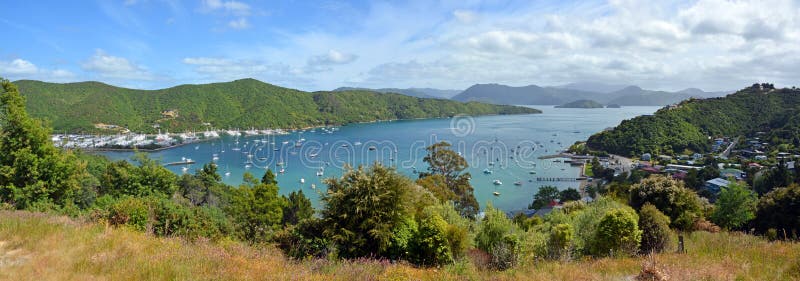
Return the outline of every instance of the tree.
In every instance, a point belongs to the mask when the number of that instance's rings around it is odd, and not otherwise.
[[[267,184],[272,184],[277,185],[278,183],[276,179],[276,177],[272,170],[268,168],[261,180],[262,183]]]
[[[360,166],[356,169],[348,168],[341,178],[329,178],[324,181],[328,186],[328,192],[322,195],[321,201],[325,203],[321,213],[325,228],[324,232],[338,248],[340,257],[351,258],[370,256],[381,257],[389,257],[395,247],[395,233],[407,226],[406,222],[413,217],[411,210],[411,192],[414,186],[409,179],[399,174],[395,170],[376,163],[368,169]]]
[[[283,207],[285,203],[278,194],[278,186],[273,184],[264,184],[256,181],[249,172],[244,174],[245,183],[234,191],[232,202],[227,211],[234,219],[241,237],[246,240],[253,242],[260,242],[268,240],[274,233],[281,224],[283,217]]]
[[[460,155],[456,152],[450,149],[450,144],[443,141],[434,144],[426,148],[428,153],[423,159],[428,165],[428,172],[420,173],[421,184],[427,188],[432,188],[432,192],[441,200],[451,201],[463,216],[472,218],[476,215],[480,207],[474,195],[474,190],[469,181],[471,174],[463,172],[468,166],[467,161]],[[428,180],[423,179],[434,175],[436,178]],[[444,191],[445,186],[450,192]]]
[[[793,238],[797,239],[800,229],[800,207],[800,185],[792,184],[790,186],[782,188],[777,188],[771,191],[760,198],[757,205],[756,218],[752,221],[757,231],[761,233],[766,233],[771,230],[777,233],[777,236],[786,239]]]
[[[573,230],[571,224],[562,223],[554,226],[551,230],[549,239],[550,251],[550,255],[555,258],[558,258],[567,254],[571,245],[573,238]]]
[[[0,94],[0,202],[5,202],[22,209],[38,204],[63,206],[72,203],[75,192],[79,190],[81,178],[85,175],[85,166],[78,162],[74,155],[68,152],[63,152],[54,147],[50,139],[50,132],[39,120],[29,117],[25,108],[25,101],[14,84],[4,79],[0,79],[2,90]]]
[[[289,194],[288,198],[284,197],[286,204],[283,209],[283,219],[282,221],[283,225],[294,225],[299,223],[299,222],[312,217],[314,212],[311,202],[304,194],[302,190],[294,191]]]
[[[684,230],[690,230],[697,219],[701,218],[703,214],[701,201],[696,193],[684,187],[683,181],[678,181],[666,176],[652,176],[643,180],[638,184],[631,186],[629,203],[635,209],[639,210],[644,204],[649,203],[653,205],[670,218],[672,222],[672,226]]]
[[[783,161],[781,161],[775,168],[768,170],[760,177],[754,180],[754,189],[759,195],[763,195],[767,193],[776,188],[789,186],[792,181],[791,174],[788,170]]]
[[[548,206],[552,201],[560,198],[561,194],[555,186],[541,186],[537,192],[534,196],[533,201],[528,208],[531,209],[540,209]]]
[[[561,191],[559,196],[560,202],[563,202],[576,201],[581,199],[580,193],[574,188],[568,188],[562,191]]]
[[[445,264],[452,262],[453,258],[448,241],[447,236],[448,224],[441,216],[435,214],[421,219],[418,225],[418,229],[410,243],[408,251],[411,257],[411,261],[416,264],[428,266]]]
[[[630,255],[635,254],[639,246],[642,232],[638,227],[638,217],[635,212],[629,209],[617,209],[607,212],[602,218],[599,223],[595,238],[596,239],[595,246],[592,250],[592,254],[604,256],[608,254],[612,256],[621,254],[624,255]]]
[[[101,183],[100,194],[107,194],[116,197],[124,195],[138,196],[159,195],[167,197],[172,196],[178,189],[178,180],[176,175],[161,165],[156,161],[151,159],[145,154],[139,154],[135,155],[134,160],[138,162],[139,166],[135,166],[128,162],[123,160],[111,163],[107,168],[100,180]]]
[[[719,194],[714,211],[711,216],[711,221],[720,226],[727,229],[736,229],[746,224],[755,217],[755,213],[757,201],[756,195],[743,184],[734,182],[722,188]]]
[[[639,213],[639,226],[642,231],[641,243],[640,248],[640,253],[646,254],[653,253],[659,253],[665,250],[665,249],[669,244],[671,232],[669,226],[670,221],[668,217],[662,213],[654,206],[648,203],[642,207]]]

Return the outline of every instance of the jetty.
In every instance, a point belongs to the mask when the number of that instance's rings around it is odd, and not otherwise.
[[[170,162],[163,165],[167,166],[182,165],[188,165],[197,163],[193,160],[189,159],[180,161],[172,162]]]
[[[538,177],[537,176],[536,181],[545,182],[572,182],[585,180],[588,178],[584,177]]]

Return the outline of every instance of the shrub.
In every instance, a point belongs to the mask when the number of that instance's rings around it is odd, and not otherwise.
[[[702,218],[703,210],[702,202],[696,193],[684,187],[683,181],[679,181],[663,176],[653,176],[643,180],[639,183],[632,186],[630,192],[630,197],[629,201],[631,206],[639,211],[644,204],[649,203],[653,205],[666,215],[670,217],[673,227],[683,230],[691,230],[695,220]]]
[[[725,187],[720,191],[713,214],[711,216],[711,220],[718,225],[727,229],[734,229],[744,225],[755,217],[755,213],[757,198],[755,194],[748,189],[746,185],[738,183],[732,183],[727,187]]]
[[[139,231],[145,231],[148,227],[149,209],[145,201],[141,198],[129,197],[124,197],[112,204],[108,213],[108,220],[111,225],[119,226],[120,225],[128,225]]]
[[[447,237],[447,231],[448,225],[439,215],[434,215],[426,217],[420,220],[418,230],[408,248],[410,261],[416,264],[426,266],[439,265],[449,263],[453,261]]]
[[[641,209],[639,213],[639,226],[642,231],[642,235],[640,249],[640,253],[659,253],[665,250],[668,246],[671,240],[671,231],[669,227],[670,222],[668,217],[662,213],[654,206],[650,204],[645,204]]]
[[[592,250],[593,254],[602,256],[607,254],[612,256],[623,255],[630,255],[635,254],[639,246],[641,239],[641,231],[638,227],[638,216],[632,210],[626,209],[616,209],[605,214],[599,222],[596,234],[596,242]]]
[[[790,238],[793,234],[800,230],[800,207],[800,185],[793,184],[788,187],[774,189],[759,199],[757,206],[756,217],[753,221],[755,227],[758,232],[764,233],[770,229],[776,229],[775,237],[783,239]]]
[[[517,261],[519,238],[517,235],[517,231],[514,225],[501,210],[488,206],[485,212],[485,215],[480,224],[475,239],[477,249],[483,250],[491,256],[490,267],[502,270],[512,267]]]
[[[565,257],[569,252],[573,238],[573,231],[572,226],[568,224],[563,223],[555,226],[551,229],[549,240],[550,250],[550,257],[556,258]]]

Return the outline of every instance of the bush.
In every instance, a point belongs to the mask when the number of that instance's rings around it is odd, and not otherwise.
[[[602,218],[599,223],[595,238],[596,242],[592,250],[593,254],[602,256],[607,254],[611,256],[626,255],[632,255],[636,253],[641,239],[641,231],[638,227],[638,216],[632,210],[626,209],[617,209],[608,212]]]
[[[142,231],[148,230],[149,208],[144,200],[140,198],[130,197],[124,197],[112,204],[108,212],[108,220],[110,224],[115,226],[126,225],[130,226],[137,230]]]
[[[308,258],[323,258],[335,252],[334,248],[328,239],[321,235],[324,228],[323,220],[314,218],[301,221],[296,225],[289,225],[281,231],[277,233],[274,239],[277,245],[288,257],[300,260]]]
[[[550,250],[550,256],[554,258],[558,258],[565,257],[569,252],[573,238],[573,231],[572,226],[568,224],[562,223],[555,226],[551,229],[549,240]]]
[[[411,262],[419,265],[428,266],[432,266],[450,263],[453,261],[447,237],[448,225],[439,215],[433,215],[420,220],[417,232],[410,244],[408,250]]]
[[[684,187],[683,181],[679,181],[663,176],[653,176],[643,180],[638,184],[634,184],[631,188],[629,201],[631,206],[638,210],[648,202],[653,205],[666,215],[670,217],[673,227],[683,230],[691,230],[695,220],[702,218],[703,210],[702,202],[696,193]]]
[[[502,270],[512,267],[517,261],[518,253],[517,248],[520,242],[514,225],[501,210],[488,206],[485,212],[485,215],[480,224],[475,239],[477,248],[486,252],[491,256],[490,267]]]
[[[720,191],[713,214],[711,216],[711,220],[718,225],[727,229],[736,229],[746,224],[755,217],[755,213],[757,198],[755,194],[748,189],[746,185],[738,183],[732,183],[727,187],[725,187]]]
[[[641,209],[639,213],[639,226],[642,231],[642,235],[640,249],[640,253],[646,254],[651,253],[659,253],[665,250],[668,246],[671,240],[671,231],[669,227],[669,217],[660,212],[656,207],[650,204],[645,204]]]
[[[757,206],[756,217],[753,221],[754,226],[758,232],[764,233],[771,229],[775,229],[776,233],[774,237],[782,239],[793,238],[800,229],[800,207],[800,185],[793,184],[788,187],[782,188],[776,188],[759,199]]]

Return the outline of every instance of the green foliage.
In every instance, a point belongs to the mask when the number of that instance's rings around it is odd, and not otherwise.
[[[573,230],[571,225],[566,223],[561,223],[556,225],[551,229],[549,238],[550,252],[550,257],[558,258],[563,256],[569,253],[570,248],[572,244],[573,236]]]
[[[723,187],[720,192],[717,200],[715,209],[710,218],[712,222],[726,229],[736,229],[746,224],[750,221],[755,218],[755,214],[757,199],[756,195],[743,184],[734,182],[728,185],[728,187]]]
[[[754,189],[759,195],[763,195],[769,192],[774,188],[783,187],[789,186],[793,181],[793,175],[789,171],[786,166],[781,163],[773,169],[766,170],[762,175],[754,180]]]
[[[606,213],[599,222],[596,234],[594,246],[591,250],[594,255],[608,255],[612,256],[621,255],[634,255],[638,250],[641,239],[642,232],[638,227],[638,217],[634,211],[629,209],[616,209]]]
[[[226,211],[232,216],[240,237],[245,240],[255,242],[260,242],[269,240],[280,226],[283,219],[283,209],[285,205],[283,198],[278,195],[278,186],[271,184],[265,184],[255,181],[249,173],[245,173],[246,182],[233,192],[232,198],[232,202]]]
[[[395,94],[383,94],[365,91],[323,92],[309,93],[275,86],[252,79],[243,79],[230,82],[198,85],[184,85],[158,90],[140,90],[121,88],[95,82],[86,82],[62,84],[26,80],[18,81],[22,94],[29,97],[27,106],[33,116],[50,120],[58,131],[87,132],[95,131],[94,124],[99,123],[121,125],[138,132],[153,132],[152,124],[157,123],[169,131],[204,130],[202,123],[207,122],[218,128],[296,128],[328,124],[343,124],[379,120],[444,117],[460,114],[476,115],[499,114],[538,113],[541,111],[522,107],[494,105],[478,103],[462,103],[454,101],[437,99],[423,99]],[[161,111],[175,110],[178,116],[173,118],[162,118]]]
[[[669,246],[671,239],[671,231],[669,227],[670,219],[662,213],[654,206],[650,204],[646,204],[640,209],[639,216],[639,226],[642,231],[640,250],[640,253],[646,254],[653,253],[659,253],[665,250]]]
[[[410,261],[416,264],[428,266],[445,264],[453,262],[453,257],[450,251],[450,244],[448,240],[448,225],[442,217],[437,214],[435,214],[422,218],[419,223],[418,230],[410,244],[408,250],[410,257]]]
[[[509,220],[501,210],[488,206],[485,211],[485,215],[478,226],[477,233],[475,239],[475,244],[478,249],[482,250],[491,255],[491,259],[490,266],[497,269],[503,270],[511,267],[517,263],[519,255],[520,238],[517,229],[511,220]]]
[[[577,201],[581,199],[580,193],[574,188],[568,188],[566,189],[561,191],[559,195],[560,202],[564,203],[567,202],[573,201]]]
[[[311,202],[304,194],[302,190],[291,192],[288,198],[283,197],[286,204],[283,209],[283,216],[282,225],[294,225],[304,220],[309,219],[313,216],[314,212]]]
[[[102,195],[108,194],[116,197],[124,195],[138,196],[159,195],[171,196],[177,189],[177,176],[154,160],[150,159],[144,154],[138,154],[135,158],[139,165],[135,166],[129,162],[121,160],[110,164],[106,169],[100,180],[101,184],[99,192]]]
[[[753,221],[756,230],[762,233],[766,233],[770,229],[774,229],[776,233],[775,237],[786,239],[791,238],[797,239],[800,229],[800,198],[800,185],[793,184],[784,188],[776,188],[759,199],[757,206],[756,217]]]
[[[4,79],[0,79],[2,90],[0,94],[0,202],[11,204],[17,208],[22,209],[35,205],[52,204],[61,206],[71,204],[74,196],[81,188],[81,181],[85,174],[85,167],[78,162],[75,156],[68,152],[63,152],[55,148],[50,141],[50,131],[39,121],[28,116],[25,107],[25,100],[20,94],[15,85]]]
[[[124,196],[110,205],[107,219],[113,225],[126,225],[138,230],[161,236],[179,236],[191,239],[199,237],[218,238],[228,235],[232,231],[232,227],[222,211],[216,208],[185,206],[163,197],[154,196],[140,197]]]
[[[382,257],[389,257],[393,245],[394,231],[403,226],[407,218],[412,217],[411,202],[411,192],[415,186],[409,179],[399,174],[395,170],[377,163],[368,169],[361,167],[357,169],[348,168],[340,179],[332,178],[324,180],[328,186],[328,192],[322,195],[322,200],[325,204],[321,212],[322,218],[325,224],[325,236],[330,238],[336,244],[340,256],[350,258],[369,256]]]
[[[575,101],[571,102],[561,105],[555,107],[557,108],[603,108],[605,107],[601,104],[595,101],[591,100],[577,100]]]
[[[652,204],[671,219],[673,227],[683,230],[691,230],[695,221],[703,216],[703,208],[701,200],[696,193],[684,187],[684,183],[665,176],[651,176],[634,185],[631,187],[629,204],[635,209],[639,209],[647,203]]]
[[[429,190],[442,202],[453,202],[456,208],[463,216],[473,218],[477,213],[479,209],[479,205],[474,195],[474,189],[469,181],[471,174],[462,172],[469,167],[466,160],[456,152],[450,149],[451,145],[444,141],[434,144],[426,148],[428,153],[422,160],[428,164],[428,172],[420,174],[419,184]]]
[[[533,201],[528,208],[531,209],[540,209],[548,206],[551,201],[561,198],[561,194],[555,186],[541,186],[537,192],[534,196]]]
[[[272,184],[277,185],[278,183],[275,175],[272,170],[268,168],[264,175],[262,176],[261,183],[266,184]]]
[[[324,230],[324,223],[321,219],[315,218],[311,218],[306,220],[301,221],[296,225],[290,225],[286,227],[281,231],[277,233],[274,239],[277,245],[288,257],[301,260],[308,258],[324,258],[333,253],[332,242],[321,234]]]

